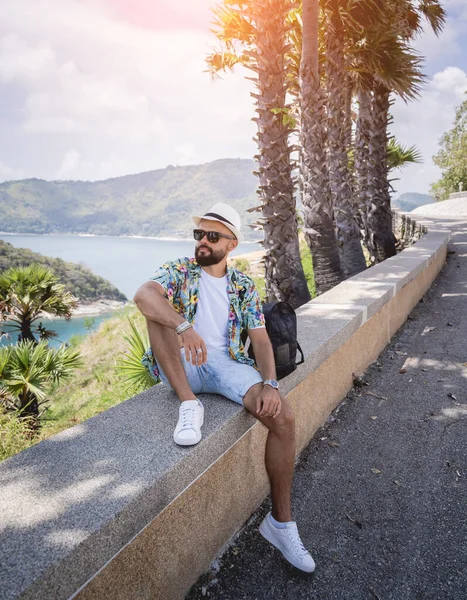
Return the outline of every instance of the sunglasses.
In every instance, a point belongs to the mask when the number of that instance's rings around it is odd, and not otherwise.
[[[207,231],[200,229],[194,229],[193,232],[194,239],[197,241],[201,241],[206,235],[208,242],[214,244],[218,242],[221,237],[228,239],[234,240],[237,238],[215,231]]]

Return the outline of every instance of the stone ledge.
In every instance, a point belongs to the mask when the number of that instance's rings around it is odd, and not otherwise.
[[[267,481],[262,464],[265,429],[240,407],[220,397],[202,396],[206,414],[202,443],[192,448],[180,448],[173,443],[172,434],[177,415],[177,403],[173,395],[160,385],[41,443],[0,464],[2,496],[0,564],[0,584],[4,600],[20,598],[42,599],[87,598],[180,598],[267,493]],[[307,361],[283,382],[282,387],[297,412],[298,447],[302,449],[351,385],[351,369],[364,368],[379,354],[442,267],[450,232],[446,230],[430,230],[421,240],[398,255],[346,281],[298,310],[299,338]],[[211,505],[209,536],[200,516],[213,498],[219,500]],[[191,536],[184,537],[182,528],[192,528]],[[225,489],[226,473],[233,489]],[[309,396],[313,395],[315,403],[310,407]]]

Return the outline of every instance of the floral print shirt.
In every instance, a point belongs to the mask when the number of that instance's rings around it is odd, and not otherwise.
[[[241,363],[256,366],[253,360],[245,355],[241,334],[242,330],[265,327],[265,322],[259,295],[251,278],[231,266],[227,266],[227,292],[230,304],[228,329],[229,335],[229,353],[231,357]],[[162,285],[166,292],[166,296],[174,309],[190,323],[194,324],[199,294],[199,281],[201,269],[195,258],[183,258],[163,264],[150,279]],[[161,382],[157,362],[149,348],[142,359],[143,364],[157,383]]]

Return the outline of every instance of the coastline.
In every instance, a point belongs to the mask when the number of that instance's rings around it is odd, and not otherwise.
[[[0,231],[0,236],[51,236],[49,237],[58,236],[81,237],[123,238],[130,239],[137,239],[180,242],[189,242],[193,241],[193,237],[179,237],[157,236],[129,235],[115,235],[101,234],[79,233],[59,232],[61,233],[42,233],[20,232],[10,232]],[[260,240],[244,240],[241,244],[258,244]]]
[[[106,313],[115,312],[124,308],[129,305],[129,302],[125,302],[107,299],[101,299],[94,302],[86,303],[79,303],[76,309],[73,311],[72,318],[99,316]]]

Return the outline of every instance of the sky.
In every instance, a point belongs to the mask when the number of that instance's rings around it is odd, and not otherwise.
[[[209,31],[214,0],[0,0],[0,181],[25,178],[97,180],[176,165],[197,164],[221,158],[252,158],[256,150],[253,139],[255,131],[253,102],[249,94],[252,85],[241,72],[229,74],[214,82],[205,70],[205,57],[215,45],[215,38]],[[395,173],[397,194],[405,192],[426,193],[440,175],[432,160],[442,134],[451,127],[456,106],[464,99],[467,88],[467,0],[444,0],[449,20],[439,39],[428,30],[416,41],[416,47],[426,59],[424,67],[427,79],[418,101],[408,104],[396,99],[392,112],[394,119],[392,131],[402,143],[418,146],[423,156],[423,163]]]

